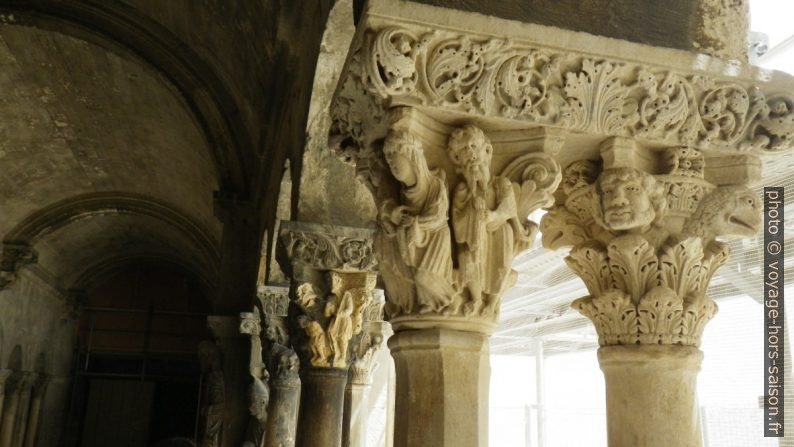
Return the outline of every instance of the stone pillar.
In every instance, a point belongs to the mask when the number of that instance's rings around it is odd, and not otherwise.
[[[493,145],[489,136],[477,125],[445,126],[413,108],[392,109],[388,135],[380,151],[369,154],[367,177],[379,205],[376,245],[380,271],[387,296],[386,313],[395,333],[389,341],[397,373],[395,447],[420,445],[470,447],[487,446],[488,430],[489,337],[497,322],[502,293],[514,284],[516,276],[510,265],[516,255],[531,245],[538,226],[527,218],[538,207],[552,205],[552,193],[561,179],[559,166],[545,150],[553,137],[541,131],[522,141],[529,153],[493,159]]]
[[[38,380],[39,374],[31,372],[25,372],[22,382],[19,402],[15,424],[12,446],[17,447],[22,447],[26,431],[28,426],[30,413],[30,408],[32,397],[33,386]]]
[[[21,394],[24,376],[22,372],[14,371],[6,381],[5,402],[3,408],[2,420],[0,424],[0,447],[12,447],[13,443],[14,429],[15,429]]]
[[[5,394],[6,384],[8,380],[12,373],[12,371],[7,369],[0,369],[0,430],[2,426],[2,421],[4,420],[3,415],[3,410],[5,398]]]
[[[372,387],[372,375],[379,365],[375,360],[378,353],[391,333],[390,325],[383,321],[383,310],[384,304],[382,293],[379,300],[373,302],[365,312],[364,317],[365,328],[361,336],[353,346],[352,361],[349,371],[349,377],[345,393],[345,399],[342,443],[343,447],[366,447],[367,433],[367,425],[369,413],[369,394]]]
[[[44,374],[38,374],[37,379],[32,388],[32,394],[27,428],[24,434],[24,440],[23,447],[34,447],[36,443],[44,398],[47,386],[49,382],[49,377]]]
[[[222,378],[224,389],[223,395],[222,426],[220,430],[220,445],[241,445],[248,417],[247,403],[248,387],[248,375],[246,366],[249,351],[246,340],[239,332],[239,319],[235,317],[213,315],[207,317],[208,325],[215,339],[216,344],[220,351],[221,361]]]
[[[264,313],[264,326],[265,348],[263,352],[265,363],[270,375],[270,398],[265,438],[265,447],[293,447],[295,443],[301,391],[301,384],[298,371],[299,361],[295,351],[289,347],[290,343],[286,320],[289,302],[289,289],[285,287],[266,286],[257,293]]]
[[[372,301],[372,295],[376,283],[375,262],[372,250],[371,230],[291,222],[281,222],[278,258],[282,268],[291,279],[290,296],[292,301],[290,311],[291,338],[301,359],[301,402],[296,443],[298,447],[341,447],[344,401],[353,341],[362,333],[364,313]]]
[[[565,262],[584,280],[590,295],[575,301],[572,306],[593,321],[600,338],[599,360],[606,379],[609,446],[660,447],[665,446],[698,447],[702,443],[695,389],[702,353],[697,349],[703,329],[717,311],[717,304],[705,294],[712,275],[727,259],[730,247],[716,238],[751,237],[760,227],[761,202],[752,190],[740,182],[757,180],[757,160],[754,156],[716,155],[706,158],[700,150],[684,147],[671,147],[657,153],[655,166],[637,157],[637,148],[632,140],[613,138],[601,144],[601,164],[589,160],[573,162],[565,169],[561,199],[542,220],[543,242],[548,248],[573,247]],[[731,171],[710,170],[711,165],[724,166],[727,161],[734,162]]]

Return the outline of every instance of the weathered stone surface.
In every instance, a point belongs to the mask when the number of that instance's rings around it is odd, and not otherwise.
[[[296,447],[341,447],[344,400],[348,374],[346,369],[330,368],[317,368],[312,367],[301,370],[301,381],[302,385],[301,402]]]
[[[608,445],[616,447],[700,447],[702,443],[699,409],[696,396],[697,377],[703,355],[698,349],[692,347],[635,345],[601,347],[597,357],[605,376],[606,388]]]
[[[439,329],[400,331],[389,339],[388,344],[395,362],[398,384],[395,412],[395,447],[433,446],[442,447],[484,447],[488,445],[488,396],[490,372],[487,336],[478,333]]]

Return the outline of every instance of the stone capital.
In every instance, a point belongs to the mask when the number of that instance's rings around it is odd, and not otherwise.
[[[609,138],[601,146],[602,160],[581,160],[570,163],[564,171],[562,187],[557,195],[558,201],[542,219],[543,244],[548,248],[572,247],[566,262],[584,281],[590,295],[575,301],[573,306],[594,322],[602,345],[630,345],[634,344],[698,346],[704,326],[716,314],[717,306],[706,294],[711,276],[729,257],[729,247],[723,239],[753,236],[761,226],[761,201],[748,185],[756,171],[757,157],[746,154],[711,153],[707,158],[700,149],[681,146],[668,147],[642,153],[621,141]],[[733,169],[720,173],[709,170],[712,163],[718,166],[732,165]]]
[[[379,300],[373,300],[364,313],[363,331],[351,345],[352,356],[349,374],[351,384],[370,385],[372,375],[379,365],[376,361],[376,355],[385,345],[386,341],[392,332],[389,323],[383,321],[383,311],[384,303],[382,295]]]
[[[269,317],[287,317],[289,304],[289,287],[277,286],[266,286],[268,285],[259,287],[257,294],[260,304],[265,315]]]

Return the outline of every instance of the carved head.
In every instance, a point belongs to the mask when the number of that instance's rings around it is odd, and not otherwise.
[[[702,199],[697,209],[685,226],[685,231],[707,238],[712,238],[717,236],[728,237],[752,237],[759,231],[761,224],[761,202],[753,190],[743,185],[719,187]]]
[[[448,145],[449,155],[458,170],[465,178],[471,188],[476,190],[479,185],[483,190],[490,180],[490,168],[493,148],[489,140],[481,129],[470,124],[457,129],[450,134]]]
[[[657,183],[653,176],[633,168],[624,167],[604,170],[596,182],[596,190],[598,194],[600,207],[596,207],[596,218],[602,226],[612,231],[626,230],[644,227],[651,224],[655,219],[660,218],[666,206],[662,185]]]
[[[305,282],[297,287],[296,294],[296,302],[303,310],[308,311],[315,308],[317,304],[318,296],[313,285],[309,282]]]
[[[267,420],[267,409],[269,401],[269,390],[266,384],[261,380],[255,378],[250,388],[250,401],[249,410],[251,413],[258,421],[263,422]]]
[[[419,159],[424,164],[424,158],[420,144],[416,138],[410,133],[406,131],[394,131],[389,134],[384,143],[383,151],[387,163],[393,176],[400,182],[409,187],[414,186],[418,181],[417,171]]]
[[[214,342],[207,340],[201,341],[198,346],[198,356],[202,372],[221,371],[221,365],[220,350]]]

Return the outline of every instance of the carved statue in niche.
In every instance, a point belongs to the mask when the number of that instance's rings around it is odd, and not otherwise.
[[[203,427],[203,433],[200,440],[200,447],[220,447],[220,438],[222,430],[225,399],[225,389],[220,352],[219,348],[212,341],[202,341],[198,348],[198,355],[203,377],[203,387],[201,397],[201,411]]]
[[[490,167],[493,148],[485,135],[477,126],[467,125],[452,132],[448,142],[449,155],[457,170],[463,178],[454,189],[451,214],[458,256],[458,278],[460,286],[468,290],[469,300],[464,306],[464,312],[469,315],[476,314],[492,315],[496,313],[501,293],[515,282],[515,272],[510,268],[515,254],[529,247],[531,242],[529,229],[522,224],[527,218],[519,218],[513,184],[508,178],[490,175]]]
[[[441,312],[452,303],[454,292],[452,285],[452,260],[451,237],[448,223],[449,201],[445,175],[442,170],[430,170],[419,142],[407,131],[396,131],[391,133],[384,143],[383,152],[392,174],[401,185],[399,205],[392,199],[386,199],[380,209],[380,224],[386,238],[394,240],[393,244],[382,244],[381,248],[385,250],[384,258],[390,266],[389,272],[385,272],[384,280],[393,284],[392,302],[403,308],[403,312],[411,312],[416,301],[420,313]],[[411,270],[400,275],[400,264],[404,265]],[[389,263],[389,256],[400,257]]]

